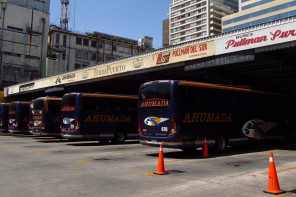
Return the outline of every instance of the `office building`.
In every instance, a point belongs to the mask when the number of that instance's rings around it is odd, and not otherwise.
[[[296,15],[296,0],[240,0],[240,12],[230,15],[223,17],[222,24],[223,32],[228,32],[260,24],[289,17]]]
[[[169,44],[173,45],[190,41],[210,36],[217,34],[222,33],[221,20],[222,17],[237,12],[238,8],[238,0],[175,0],[170,4],[169,17],[169,21],[170,25],[169,32]]]

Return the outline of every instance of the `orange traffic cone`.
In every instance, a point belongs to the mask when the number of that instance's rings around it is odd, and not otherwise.
[[[285,193],[285,191],[280,190],[280,188],[277,175],[276,169],[273,157],[273,153],[271,152],[270,151],[269,162],[269,173],[268,186],[268,190],[263,192],[273,194],[275,194],[275,195],[283,193]]]
[[[156,172],[153,173],[155,174],[162,175],[166,174],[165,169],[164,162],[163,149],[163,145],[161,142],[159,152],[158,163],[158,164]]]
[[[208,147],[206,137],[204,140],[203,152],[203,156],[204,158],[208,158],[209,156],[208,151]]]

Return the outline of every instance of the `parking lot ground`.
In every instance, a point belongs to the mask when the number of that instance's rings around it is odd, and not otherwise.
[[[209,151],[210,158],[203,158],[201,149],[189,154],[173,149],[164,149],[164,162],[167,175],[157,175],[153,174],[157,166],[159,148],[144,146],[137,141],[128,141],[124,144],[101,144],[95,141],[69,141],[50,138],[19,135],[0,134],[0,196],[6,197],[17,196],[119,196],[183,196],[255,196],[264,197],[275,195],[263,193],[268,184],[268,171],[269,153],[273,152],[280,186],[286,193],[276,196],[296,196],[296,142],[280,148],[264,145],[254,147],[250,146],[230,147],[226,153],[218,155]]]

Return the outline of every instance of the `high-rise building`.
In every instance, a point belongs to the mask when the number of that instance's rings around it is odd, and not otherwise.
[[[1,26],[0,33],[0,80],[1,86],[3,86],[31,80],[41,76],[41,69],[42,65],[45,61],[47,49],[47,42],[49,26],[49,16],[50,0],[0,0],[0,22]]]
[[[170,4],[169,17],[169,21],[170,25],[169,32],[169,40],[170,45],[173,45],[186,42],[197,39],[206,37],[217,34],[222,33],[221,20],[222,17],[227,15],[232,14],[238,11],[238,0],[175,0]]]
[[[223,17],[222,24],[223,32],[228,32],[243,28],[244,28],[264,23],[289,17],[296,15],[296,0],[240,0],[240,12],[230,15]]]

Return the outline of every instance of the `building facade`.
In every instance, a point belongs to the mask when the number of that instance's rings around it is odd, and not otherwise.
[[[163,19],[162,28],[162,47],[166,47],[169,46],[169,19],[165,19],[164,21]]]
[[[175,0],[170,4],[169,15],[169,44],[173,45],[186,42],[193,40],[202,38],[217,34],[222,33],[221,21],[222,17],[227,15],[232,14],[238,11],[238,0]]]
[[[0,33],[0,81],[2,87],[8,85],[31,80],[41,77],[41,68],[43,63],[45,63],[47,47],[47,42],[49,26],[49,16],[50,0],[0,0],[0,22],[1,26]]]
[[[228,32],[260,24],[289,17],[296,15],[296,0],[240,0],[240,12],[230,15],[223,17],[222,22],[223,26],[223,32]]]
[[[56,26],[51,26],[49,34],[49,44],[54,55],[52,58],[48,58],[47,65],[44,70],[46,74],[45,76],[50,76],[69,71],[71,71],[89,66],[93,66],[101,63],[106,62],[120,58],[126,57],[138,54],[144,50],[141,46],[138,45],[138,41],[108,34],[97,32],[84,33],[84,34],[64,30]]]

